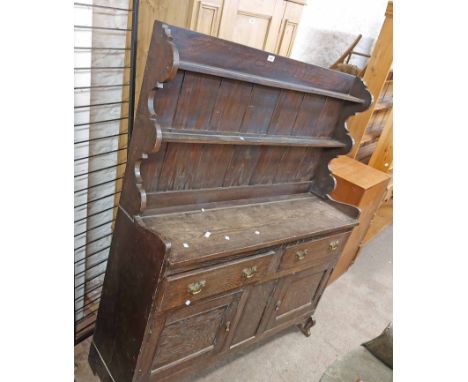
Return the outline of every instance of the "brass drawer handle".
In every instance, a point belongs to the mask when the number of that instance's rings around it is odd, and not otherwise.
[[[304,249],[306,250],[300,250],[296,252],[296,258],[298,261],[303,260],[308,253],[309,252],[308,249]]]
[[[205,286],[206,284],[206,280],[200,280],[200,281],[192,283],[188,285],[188,290],[191,295],[195,295],[200,293]]]
[[[340,243],[340,241],[338,240],[334,241],[332,241],[329,245],[330,250],[333,251],[337,250],[338,247]]]
[[[242,274],[244,278],[249,279],[253,277],[257,272],[257,266],[253,266],[248,268],[243,269]]]

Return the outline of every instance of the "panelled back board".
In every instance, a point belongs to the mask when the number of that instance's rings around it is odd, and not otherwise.
[[[353,144],[344,124],[348,117],[369,107],[372,98],[358,77],[306,64],[234,43],[156,22],[147,61],[108,266],[90,359],[94,371],[104,380],[125,381],[176,380],[179,376],[292,325],[298,325],[306,335],[313,323],[312,315],[342,248],[360,213],[356,208],[334,201],[328,196],[336,184],[327,166],[331,159],[350,150]]]

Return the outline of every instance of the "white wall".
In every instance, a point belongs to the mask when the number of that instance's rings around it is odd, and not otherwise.
[[[364,35],[356,50],[365,53],[371,52],[372,46],[379,33],[384,19],[388,0],[309,0],[305,7],[291,57],[312,64],[328,67],[343,53],[359,34]],[[363,67],[362,58],[355,57],[351,63]]]

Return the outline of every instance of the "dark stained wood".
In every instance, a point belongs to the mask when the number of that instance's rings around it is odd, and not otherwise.
[[[168,207],[177,206],[182,207],[183,211],[199,210],[204,207],[208,208],[212,205],[220,202],[244,200],[244,205],[246,200],[254,199],[262,197],[293,195],[307,193],[312,183],[304,181],[302,182],[280,183],[265,185],[259,185],[228,187],[224,187],[206,188],[194,190],[156,192],[147,194],[148,203],[151,205],[152,209],[147,209],[142,216],[152,216],[166,213],[169,211],[161,209]]]
[[[162,292],[164,296],[162,301],[161,310],[170,309],[179,306],[183,306],[186,301],[193,302],[217,294],[230,290],[237,289],[263,278],[271,271],[269,266],[275,253],[274,251],[268,251],[267,253],[227,263],[206,269],[200,269],[190,272],[185,272],[181,274],[169,277],[165,280]],[[197,294],[192,294],[189,289],[189,285],[203,281],[203,285]],[[245,274],[252,271],[247,277]]]
[[[279,268],[281,270],[295,268],[302,269],[327,261],[332,257],[341,252],[343,246],[349,235],[349,233],[334,235],[325,238],[309,241],[300,244],[292,245],[286,247]]]
[[[130,380],[136,366],[136,361],[144,335],[149,313],[147,308],[152,302],[159,280],[162,276],[162,269],[164,254],[168,249],[170,245],[161,240],[158,236],[143,228],[140,224],[131,222],[123,212],[119,210],[117,214],[116,226],[111,248],[112,256],[109,257],[101,298],[93,343],[97,345],[99,352],[107,367],[123,379]],[[138,267],[131,266],[138,263]]]
[[[269,202],[243,205],[236,207],[217,208],[170,214],[153,216],[145,218],[144,223],[148,229],[159,233],[172,242],[171,253],[168,260],[173,269],[195,263],[202,263],[206,261],[225,257],[232,254],[252,251],[282,243],[286,240],[297,240],[316,234],[349,229],[355,226],[355,220],[343,214],[316,196],[310,195],[305,197]],[[204,236],[209,232],[209,237]]]
[[[225,69],[218,67],[185,61],[179,61],[179,68],[184,70],[232,79],[236,80],[249,82],[262,85],[276,88],[285,89],[301,92],[331,97],[357,103],[365,103],[366,101],[362,99],[337,92],[322,89],[315,87],[309,86],[291,81],[283,81],[248,73]]]
[[[281,292],[278,296],[278,299],[274,303],[274,313],[269,328],[275,326],[291,319],[291,316],[300,314],[304,311],[311,310],[313,298],[320,284],[320,282],[325,272],[318,272],[314,269],[310,269],[283,279],[283,284],[281,288]]]
[[[174,368],[182,367],[189,362],[193,362],[198,358],[220,351],[223,345],[223,339],[229,334],[226,330],[233,315],[241,293],[223,295],[213,300],[195,304],[191,307],[180,309],[168,314],[158,342],[158,346],[152,367],[151,374],[164,376],[164,371]],[[184,336],[179,335],[183,332]]]
[[[166,129],[162,129],[162,138],[164,142],[195,143],[201,144],[242,145],[256,145],[306,147],[328,147],[335,148],[344,147],[344,144],[333,139],[321,138],[312,138],[296,136],[281,136],[263,135],[243,134],[213,133],[208,131],[198,132],[180,130]]]
[[[352,141],[344,125],[348,117],[367,108],[372,100],[360,78],[284,58],[230,42],[156,22],[148,55],[109,259],[89,362],[101,380],[123,382],[176,381],[184,374],[202,367],[296,324],[306,336],[314,322],[312,317],[341,251],[358,219],[359,209],[330,199],[335,182],[328,167],[330,160],[351,150]]]
[[[279,280],[273,280],[252,287],[248,294],[248,298],[239,322],[236,328],[235,335],[231,342],[231,347],[235,347],[239,344],[248,340],[254,340],[256,335],[265,310],[278,281]]]
[[[302,333],[307,337],[309,337],[311,334],[310,329],[314,326],[316,322],[314,318],[311,316],[307,318],[307,320],[303,323],[299,324],[298,326]]]

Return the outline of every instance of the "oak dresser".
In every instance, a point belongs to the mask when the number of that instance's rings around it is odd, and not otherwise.
[[[350,75],[310,65],[213,37],[155,22],[130,147],[123,187],[89,360],[92,368],[102,381],[129,382],[178,380],[181,376],[294,325],[308,336],[314,323],[312,317],[340,253],[359,216],[358,208],[334,201],[328,195],[336,185],[328,167],[330,160],[351,150],[352,142],[344,124],[348,117],[369,107],[371,96],[360,79]]]

